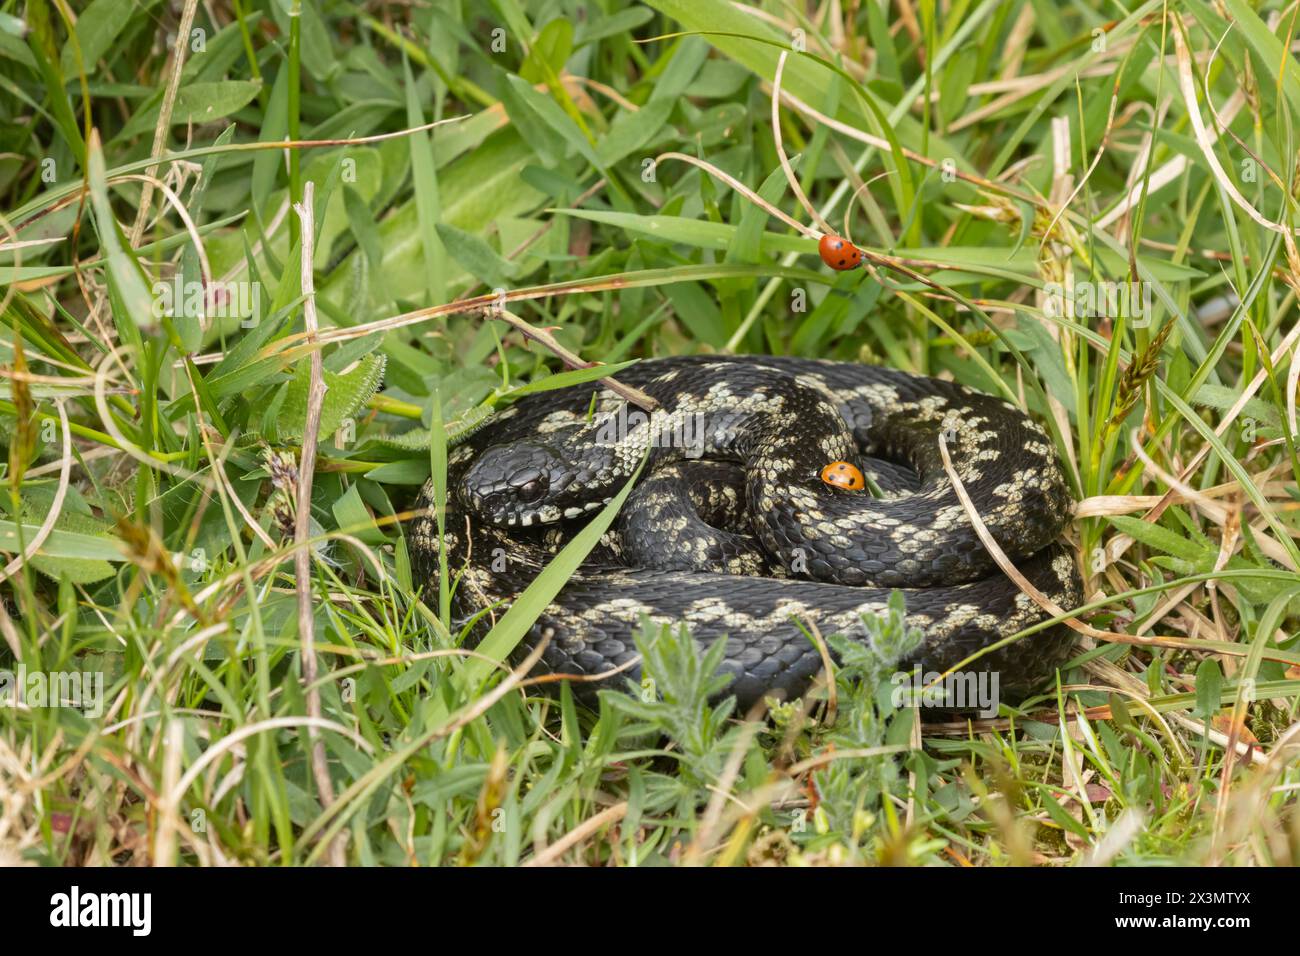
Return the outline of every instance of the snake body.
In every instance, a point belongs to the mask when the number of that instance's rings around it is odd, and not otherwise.
[[[542,666],[558,674],[600,675],[634,660],[643,622],[686,623],[699,643],[727,641],[722,667],[742,707],[767,694],[802,694],[824,663],[808,631],[863,636],[862,616],[884,611],[891,589],[904,589],[908,624],[922,630],[925,639],[908,663],[939,672],[1049,616],[993,563],[945,471],[939,440],[987,529],[1032,585],[1063,609],[1078,606],[1081,590],[1073,558],[1056,541],[1071,513],[1071,499],[1047,434],[1016,406],[957,384],[873,366],[789,357],[697,356],[643,361],[619,373],[618,380],[651,396],[659,407],[648,416],[598,382],[525,395],[450,454],[445,533],[437,534],[432,483],[425,484],[412,530],[412,555],[423,578],[436,582],[441,551],[445,548],[459,621],[474,621],[477,636],[520,594],[562,546],[641,469],[616,524],[538,618],[517,650],[520,656],[545,639]],[[1065,658],[1072,641],[1058,625],[981,655],[968,669],[997,671],[1003,689],[1029,688]],[[829,487],[819,469],[836,460],[858,465],[877,487],[877,497]],[[579,696],[589,695],[594,684],[579,684]],[[635,665],[622,678],[639,678]]]

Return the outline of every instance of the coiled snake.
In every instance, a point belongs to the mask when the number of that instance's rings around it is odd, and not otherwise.
[[[743,707],[766,694],[802,694],[823,665],[822,656],[799,622],[829,634],[862,635],[861,616],[883,611],[892,588],[904,589],[908,622],[926,635],[909,663],[938,672],[1048,616],[992,563],[943,468],[938,439],[942,432],[955,470],[989,531],[1029,581],[1064,609],[1078,606],[1081,588],[1073,558],[1055,542],[1071,513],[1071,498],[1046,432],[1012,404],[952,383],[872,366],[798,358],[697,356],[643,361],[621,372],[617,379],[653,397],[661,406],[648,417],[598,382],[526,395],[450,453],[444,538],[459,621],[477,616],[476,636],[530,583],[563,543],[620,490],[644,460],[642,476],[611,530],[534,624],[517,654],[548,638],[541,665],[555,673],[601,674],[633,659],[644,621],[686,623],[699,643],[727,640],[722,669],[734,678],[726,689]],[[997,671],[1002,689],[1028,688],[1064,659],[1072,641],[1058,625],[982,655],[970,669]],[[411,534],[413,559],[424,580],[437,582],[440,541],[432,513],[434,489],[426,483]],[[835,460],[857,464],[877,487],[875,497],[831,487],[819,475]],[[593,684],[577,683],[574,690],[589,697]],[[618,679],[638,678],[635,666]]]

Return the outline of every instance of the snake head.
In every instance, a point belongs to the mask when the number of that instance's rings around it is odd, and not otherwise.
[[[527,526],[537,523],[551,523],[599,506],[602,501],[586,502],[569,489],[577,475],[572,464],[550,447],[532,442],[518,442],[505,445],[492,446],[480,454],[467,470],[457,489],[462,505],[496,525]]]

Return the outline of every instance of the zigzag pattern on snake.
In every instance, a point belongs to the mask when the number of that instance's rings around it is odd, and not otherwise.
[[[952,462],[986,527],[1031,583],[1064,609],[1077,607],[1082,592],[1073,557],[1055,541],[1071,515],[1072,501],[1047,434],[1015,405],[953,383],[878,367],[801,358],[696,356],[644,361],[619,373],[618,380],[648,393],[660,406],[648,417],[598,382],[524,396],[449,454],[447,529],[441,543],[431,512],[435,498],[431,483],[422,490],[411,532],[412,555],[423,580],[436,582],[441,547],[446,547],[459,623],[478,617],[472,639],[480,637],[570,537],[644,465],[641,477],[611,530],[531,628],[516,657],[547,639],[541,666],[556,673],[598,675],[634,659],[643,622],[684,623],[702,644],[726,640],[723,667],[742,708],[765,695],[798,696],[822,668],[822,657],[798,622],[828,633],[862,636],[861,615],[883,612],[891,589],[904,589],[908,622],[926,635],[908,664],[943,671],[984,648],[1046,619],[1047,615],[992,563],[943,468],[938,437],[944,433]],[[997,671],[1003,690],[1031,687],[1065,659],[1072,643],[1068,631],[1058,625],[983,655],[970,669]],[[822,466],[839,459],[858,465],[877,486],[878,498],[831,487],[819,478]],[[577,683],[580,698],[600,684]],[[616,680],[640,679],[635,666]]]

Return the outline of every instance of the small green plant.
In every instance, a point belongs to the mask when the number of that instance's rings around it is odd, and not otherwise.
[[[896,811],[897,802],[906,798],[906,778],[902,765],[916,712],[895,706],[893,678],[902,662],[919,646],[923,636],[919,629],[907,625],[903,593],[892,591],[885,611],[861,617],[862,635],[831,634],[826,641],[840,660],[834,676],[837,693],[836,721],[814,739],[823,752],[844,755],[811,772],[811,788],[818,801],[812,816],[813,825],[794,838],[812,851],[846,847],[853,859],[878,858],[886,841],[899,836],[901,829]]]
[[[691,788],[702,788],[717,780],[742,728],[730,720],[736,700],[729,696],[716,703],[709,702],[728,684],[729,676],[717,671],[725,653],[725,642],[717,641],[702,651],[685,626],[672,627],[645,622],[636,643],[642,658],[642,681],[625,692],[601,691],[601,703],[641,723],[646,731],[667,737],[676,745],[682,781]]]

